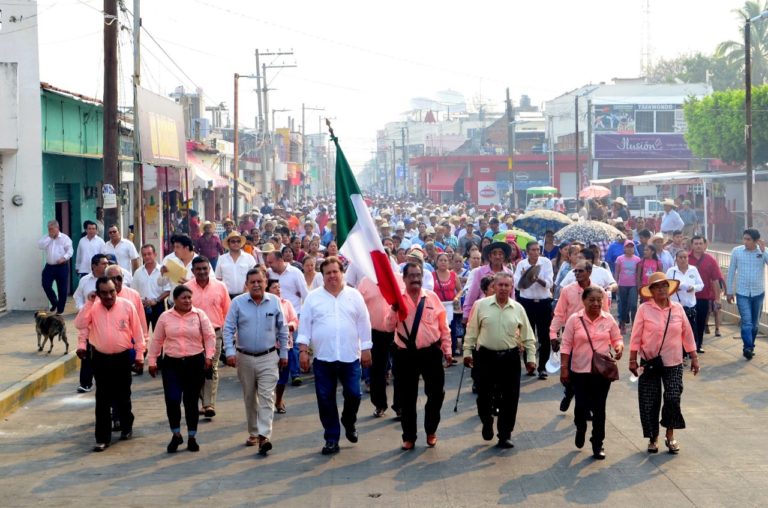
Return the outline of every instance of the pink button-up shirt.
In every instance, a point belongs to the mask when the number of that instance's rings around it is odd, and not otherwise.
[[[390,319],[391,307],[384,298],[377,284],[367,277],[363,277],[358,284],[357,288],[362,295],[369,312],[372,329],[384,332],[394,332],[396,325],[396,320]],[[396,278],[402,291],[404,287],[401,276],[396,273]]]
[[[181,314],[174,308],[163,313],[158,320],[154,332],[154,336],[149,349],[148,358],[149,366],[156,366],[158,356],[162,353],[173,358],[182,358],[196,355],[204,351],[206,359],[213,359],[215,352],[215,333],[212,325],[205,312],[193,306],[190,312]]]
[[[105,354],[117,354],[135,347],[137,358],[143,358],[145,347],[144,337],[137,311],[131,302],[118,296],[112,308],[107,309],[98,298],[93,301],[89,300],[79,312],[75,320],[75,325],[78,330],[78,349],[86,350],[86,340],[99,352]]]
[[[142,303],[140,294],[135,290],[129,287],[123,286],[118,296],[131,302],[134,306],[138,314],[139,320],[145,339],[145,343],[148,343],[149,337],[149,332],[143,305]]]
[[[561,353],[571,355],[570,367],[573,372],[580,373],[590,373],[592,366],[593,346],[595,351],[606,354],[610,352],[611,345],[615,349],[622,345],[622,337],[618,326],[608,311],[604,311],[593,321],[586,315],[583,308],[568,318],[562,336]],[[588,341],[591,336],[592,344]],[[588,338],[586,329],[590,333]],[[583,318],[584,325],[580,319]]]
[[[670,307],[662,309],[652,299],[639,306],[632,329],[630,344],[630,351],[639,351],[642,358],[649,359],[657,356],[661,347],[661,355],[665,366],[675,366],[682,363],[682,349],[689,353],[696,351],[696,346],[693,333],[683,307],[679,303],[670,301]],[[666,336],[662,347],[662,340],[670,308],[671,314]]]
[[[209,319],[214,328],[222,328],[231,303],[227,287],[224,283],[209,277],[209,281],[205,288],[199,286],[195,279],[184,284],[192,290],[192,302],[193,306],[203,311]]]
[[[549,331],[550,339],[557,339],[557,335],[560,330],[566,323],[569,317],[574,313],[583,309],[582,295],[584,290],[576,281],[564,287],[561,291],[558,302],[555,308]],[[603,289],[604,296],[603,301],[603,311],[610,312],[610,300]]]
[[[421,294],[425,299],[421,320],[417,331],[416,344],[417,349],[426,348],[439,341],[440,347],[444,355],[451,355],[451,338],[446,319],[446,311],[437,295],[431,291],[422,289]],[[406,344],[400,339],[399,334],[407,335],[402,322],[398,321],[398,314],[390,309],[388,320],[390,327],[393,323],[396,327],[395,342],[398,347],[406,349]],[[405,321],[408,331],[412,331],[417,305],[405,291],[402,296],[407,308],[408,315]]]
[[[290,301],[284,298],[280,298],[280,304],[283,315],[284,323],[289,330],[288,337],[288,347],[289,349],[293,348],[293,331],[298,330],[299,319],[295,309]],[[278,338],[275,347],[280,348],[280,343]]]

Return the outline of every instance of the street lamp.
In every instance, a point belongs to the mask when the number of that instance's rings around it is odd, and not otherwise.
[[[744,34],[745,66],[745,124],[746,158],[746,219],[745,221],[747,229],[752,227],[752,213],[753,181],[754,177],[752,165],[752,129],[751,66],[751,24],[768,17],[768,11],[765,11],[757,16],[745,19]]]

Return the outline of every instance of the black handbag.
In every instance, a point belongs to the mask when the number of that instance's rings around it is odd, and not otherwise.
[[[648,359],[641,358],[640,364],[643,368],[643,375],[660,375],[663,367],[664,367],[661,351],[665,340],[671,316],[671,307],[668,313],[668,315],[662,340],[658,353],[655,357]]]
[[[596,351],[593,344],[587,327],[582,317],[580,317],[583,326],[593,351],[592,360],[592,374],[598,374],[607,380],[612,382],[619,379],[619,374],[617,362],[610,353],[608,355]]]

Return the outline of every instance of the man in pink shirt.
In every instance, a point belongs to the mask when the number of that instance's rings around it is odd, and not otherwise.
[[[192,290],[192,302],[193,306],[203,311],[209,319],[214,329],[216,338],[216,352],[214,357],[211,371],[207,373],[205,383],[202,391],[203,407],[202,412],[206,418],[212,418],[216,415],[215,408],[219,378],[218,373],[219,358],[221,354],[223,342],[222,328],[231,303],[227,287],[224,283],[210,276],[210,270],[211,266],[208,258],[201,255],[194,258],[192,262],[192,269],[195,279],[185,284]]]
[[[93,450],[97,452],[105,451],[111,441],[110,405],[114,401],[122,419],[121,441],[132,438],[132,427],[134,419],[131,409],[131,349],[136,349],[136,366],[143,368],[143,354],[145,350],[145,344],[138,313],[133,305],[128,300],[118,297],[114,283],[106,277],[100,277],[96,283],[96,291],[76,317],[75,325],[78,330],[78,344],[77,355],[82,359],[86,353],[86,339],[90,342],[92,349],[93,370],[96,383],[95,434],[97,444]]]
[[[148,325],[145,312],[143,312],[143,306],[140,294],[135,290],[124,285],[123,277],[121,268],[117,265],[113,265],[108,267],[104,275],[113,281],[118,297],[123,298],[131,302],[137,311],[144,339],[146,345],[149,341],[149,336]],[[140,376],[143,372],[143,365],[141,370],[135,367],[134,370]]]

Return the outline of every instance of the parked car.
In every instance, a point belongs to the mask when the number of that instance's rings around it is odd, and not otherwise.
[[[641,197],[635,197],[630,200],[629,204],[630,214],[636,217],[640,216],[643,217],[654,217],[663,212],[663,207],[660,200]]]
[[[545,209],[548,198],[542,197],[530,198],[525,209],[526,213],[527,212],[539,209]]]

